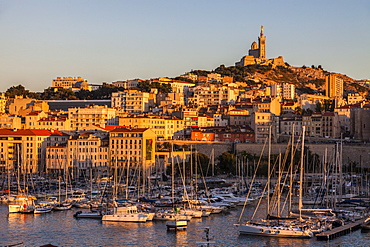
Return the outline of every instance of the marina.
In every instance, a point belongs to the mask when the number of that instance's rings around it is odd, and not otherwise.
[[[0,239],[1,246],[5,246],[20,243],[24,244],[19,246],[41,246],[47,244],[52,244],[58,246],[201,246],[204,236],[204,228],[208,226],[210,237],[213,243],[209,246],[307,246],[316,246],[320,247],[329,246],[367,246],[370,241],[370,233],[363,233],[359,230],[343,236],[334,239],[329,242],[316,240],[316,238],[304,239],[276,238],[244,235],[240,235],[234,225],[240,213],[240,207],[218,215],[212,215],[206,218],[196,218],[189,221],[186,231],[167,231],[166,223],[162,221],[154,221],[142,223],[122,222],[108,222],[97,219],[76,219],[72,215],[81,209],[76,208],[66,211],[56,211],[51,213],[38,215],[30,214],[8,214],[6,205],[0,204],[0,225],[2,232]],[[252,210],[247,210],[248,214]]]
[[[202,242],[201,228],[206,229],[207,246],[232,246],[245,245],[242,240],[265,240],[269,242],[280,241],[300,246],[320,246],[320,240],[334,241],[345,236],[351,236],[352,232],[360,228],[367,229],[370,203],[366,191],[367,175],[356,175],[356,180],[338,170],[340,162],[336,159],[326,162],[319,173],[305,173],[304,128],[302,134],[296,145],[293,136],[287,152],[273,157],[271,153],[271,142],[268,142],[268,156],[254,165],[254,176],[248,176],[243,162],[236,162],[236,175],[204,176],[199,162],[192,157],[197,157],[197,150],[191,150],[189,159],[174,160],[174,144],[170,146],[171,154],[167,171],[150,172],[151,176],[145,176],[149,171],[141,167],[121,169],[115,161],[108,177],[93,173],[92,168],[83,177],[73,178],[71,170],[67,169],[57,177],[35,177],[35,173],[21,175],[6,173],[3,177],[3,187],[1,200],[8,224],[15,222],[26,224],[24,231],[34,228],[26,223],[41,224],[44,218],[50,222],[59,217],[55,232],[69,229],[78,234],[90,235],[92,242],[86,243],[78,238],[69,244],[70,239],[51,238],[50,244],[66,246],[125,246],[129,245],[158,246],[192,246]],[[17,233],[18,240],[5,246],[22,243],[26,246],[35,239],[24,238]],[[265,166],[267,173],[263,176],[256,176],[256,172],[263,168],[259,166]],[[107,235],[98,243],[92,241],[104,231]],[[122,238],[130,243],[111,243],[117,238]],[[147,242],[149,232],[154,232],[151,241]],[[355,186],[362,196],[352,193]],[[34,246],[41,246],[47,243],[38,243]],[[44,234],[37,229],[38,236]],[[28,234],[36,234],[35,229]],[[365,238],[369,234],[361,232]],[[181,236],[184,242],[178,243]],[[82,231],[80,223],[87,232]],[[118,236],[112,234],[116,229]],[[121,230],[127,230],[123,236]],[[186,164],[190,168],[187,173]],[[247,245],[252,247],[254,242]]]

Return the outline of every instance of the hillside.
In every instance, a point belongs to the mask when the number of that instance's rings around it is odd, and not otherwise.
[[[220,66],[212,71],[198,70],[191,71],[190,73],[195,74],[199,76],[205,76],[210,73],[217,73],[223,76],[232,76],[235,82],[245,82],[250,83],[257,82],[261,82],[267,85],[278,82],[295,84],[297,88],[306,87],[308,83],[313,85],[320,90],[323,84],[324,84],[325,76],[328,72],[327,72],[320,68],[315,68],[287,67],[279,66],[272,69],[272,66],[256,65],[251,65],[243,67],[241,66],[235,66],[225,67],[224,65],[220,65]]]

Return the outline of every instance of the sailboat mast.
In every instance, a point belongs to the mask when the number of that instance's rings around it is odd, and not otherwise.
[[[271,214],[270,213],[270,180],[271,170],[270,164],[271,160],[270,155],[271,157],[271,128],[272,126],[270,124],[269,131],[269,137],[268,144],[269,142],[268,151],[268,166],[267,189],[267,215]]]
[[[294,155],[294,132],[295,126],[293,123],[292,129],[292,133],[291,150],[291,161],[289,169],[290,173],[289,196],[289,213],[293,212],[292,211],[292,197],[293,189],[292,191],[293,183],[293,173]]]
[[[172,195],[172,202],[174,205],[174,196],[175,192],[174,177],[174,171],[175,173],[174,164],[173,149],[173,142],[172,140],[171,151],[171,175]]]
[[[10,163],[8,157],[6,160],[7,164],[8,176],[7,180],[8,186],[8,194],[10,197],[11,191],[11,183],[10,178],[11,180],[10,169]]]
[[[280,189],[281,181],[281,153],[279,153],[279,159],[278,174],[279,174],[277,188],[278,188],[278,192],[277,197],[278,195],[277,202],[277,216],[280,217],[280,207],[281,191],[281,187]]]
[[[214,173],[215,164],[214,163],[214,148],[212,148],[212,176],[213,178],[215,174]]]
[[[302,209],[303,205],[302,201],[303,191],[303,182],[304,164],[303,166],[304,160],[304,146],[305,130],[305,126],[303,126],[302,132],[303,130],[302,137],[302,144],[301,153],[300,170],[300,181],[299,186],[300,184],[299,191],[299,209],[300,219],[302,219]]]
[[[126,172],[126,187],[125,194],[125,198],[128,199],[128,189],[129,181],[130,165],[130,158],[128,158]]]

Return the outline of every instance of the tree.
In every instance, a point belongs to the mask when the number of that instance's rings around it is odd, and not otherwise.
[[[198,174],[200,174],[202,176],[209,176],[211,175],[210,162],[210,158],[206,155],[202,153],[198,153],[197,151],[197,153],[192,155],[193,163],[194,164],[198,167]]]
[[[149,80],[144,80],[146,81],[140,81],[137,86],[138,90],[142,92],[150,92],[151,88],[151,84]]]
[[[46,88],[42,94],[41,92],[41,99],[48,100],[76,100],[77,98],[72,90],[63,88],[54,89],[48,88],[47,89]]]
[[[5,96],[11,98],[15,98],[15,96],[23,96],[24,98],[28,97],[29,98],[39,99],[39,95],[35,93],[29,92],[29,90],[26,90],[24,86],[23,85],[19,85],[17,86],[13,86],[6,90]]]
[[[322,112],[323,108],[322,109],[322,104],[319,102],[316,103],[315,112]]]
[[[137,87],[139,91],[144,92],[150,92],[152,88],[154,88],[158,89],[158,92],[161,93],[171,93],[172,91],[172,87],[170,83],[165,84],[157,81],[149,82],[151,81],[147,80],[145,81],[139,82]]]
[[[303,109],[299,106],[298,105],[295,109],[295,112],[302,115],[303,113]]]
[[[173,80],[182,81],[186,82],[193,83],[193,81],[191,79],[179,76],[179,77],[172,78]]]
[[[218,160],[219,162],[218,167],[220,170],[220,172],[225,174],[227,173],[231,173],[235,174],[236,160],[235,155],[229,152],[224,152],[220,157],[219,155]]]

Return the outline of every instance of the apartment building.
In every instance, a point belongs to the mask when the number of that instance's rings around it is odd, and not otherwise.
[[[184,94],[182,93],[158,93],[156,96],[156,101],[158,106],[159,104],[159,107],[162,107],[166,105],[185,105],[185,101]]]
[[[15,98],[13,99],[9,99],[7,110],[9,114],[18,115],[20,115],[20,112],[23,110],[27,109],[32,103],[36,101],[36,99],[27,98],[23,98],[23,96],[15,96]]]
[[[190,90],[194,94],[192,98],[189,98],[189,104],[197,105],[198,106],[219,105],[234,104],[238,97],[239,90],[233,87],[229,87],[220,85],[208,84],[204,84],[195,87]]]
[[[65,174],[66,170],[75,177],[87,177],[91,176],[95,177],[98,175],[106,174],[109,166],[109,142],[108,138],[101,138],[100,136],[93,133],[86,132],[75,136],[71,136],[64,145],[57,145],[46,147],[46,168],[48,173],[53,174]]]
[[[282,86],[282,97],[283,99],[287,99],[291,100],[295,98],[295,85],[293,84],[287,83],[283,83]]]
[[[225,126],[229,125],[229,122],[227,118],[226,117],[225,119],[223,114],[220,114],[216,113],[218,114],[213,114],[214,122],[214,126]]]
[[[195,129],[197,130],[192,130],[190,138],[191,141],[215,141],[215,135],[214,131],[208,130],[209,131],[205,130]]]
[[[251,127],[254,131],[255,137],[255,142],[258,143],[264,143],[269,140],[268,139],[270,126],[272,126],[271,129],[271,141],[276,142],[277,135],[278,131],[277,126],[278,128],[277,120],[275,115],[269,112],[253,112],[251,115]]]
[[[134,167],[141,168],[147,168],[155,163],[155,158],[156,136],[154,132],[150,129],[144,128],[118,128],[111,131],[109,135],[110,147],[110,160],[112,161],[112,165],[116,166],[120,168]]]
[[[5,93],[0,93],[0,114],[2,114],[6,112],[6,106],[7,100],[5,96]]]
[[[250,125],[251,121],[250,120],[250,115],[248,110],[238,109],[232,109],[234,110],[229,110],[227,113],[223,114],[224,119],[227,119],[228,121],[228,125],[234,126],[235,125],[245,126],[246,125]]]
[[[338,114],[335,112],[326,112],[324,113],[314,113],[310,115],[303,115],[302,118],[303,125],[306,126],[306,136],[315,137],[321,137],[340,138],[341,128],[340,126]]]
[[[205,116],[190,116],[184,117],[184,127],[210,127],[214,126],[214,119],[211,117],[207,115],[203,115]]]
[[[196,85],[195,83],[183,81],[175,80],[167,78],[160,78],[157,80],[150,80],[153,81],[151,82],[156,81],[162,84],[170,84],[172,89],[172,93],[180,93],[185,95],[189,92],[189,88],[193,87]]]
[[[52,79],[52,87],[61,87],[67,89],[72,89],[76,83],[81,82],[87,81],[81,77],[57,77],[56,79]]]
[[[330,99],[329,97],[321,95],[305,94],[301,94],[298,99],[298,103],[301,107],[301,108],[305,110],[310,109],[313,111],[315,111],[318,103],[324,104],[325,101]]]
[[[340,126],[338,114],[335,112],[324,112],[326,113],[322,113],[322,135],[323,137],[340,138],[341,136]]]
[[[5,113],[0,115],[0,129],[4,128],[11,129],[21,129],[22,127],[21,117],[17,116],[18,115],[14,115],[6,114]]]
[[[45,118],[49,115],[48,114],[42,111],[34,111],[27,113],[24,117],[24,122],[22,125],[22,129],[38,129],[38,121],[43,118]]]
[[[69,119],[65,117],[56,116],[53,116],[49,117],[44,117],[38,120],[36,128],[39,129],[47,129],[52,130],[67,131],[72,130],[71,123],[70,119]]]
[[[229,126],[225,127],[215,127],[201,128],[192,130],[191,135],[191,141],[210,141],[222,142],[245,143],[255,143],[255,138],[254,131],[248,126],[240,127]]]
[[[357,93],[351,93],[347,95],[347,104],[351,105],[354,104],[360,103],[364,101],[365,100],[364,97]]]
[[[360,108],[360,104],[356,104],[358,105],[345,105],[340,107],[336,107],[334,110],[334,112],[336,112],[338,114],[339,124],[343,133],[348,134],[350,133],[351,115],[351,110],[355,108]]]
[[[252,104],[253,110],[253,112],[263,112],[268,113],[268,112],[278,116],[281,114],[281,106],[280,99],[278,98],[258,98],[254,100],[253,100]]]
[[[143,92],[136,90],[127,90],[125,91],[121,91],[112,93],[111,103],[112,107],[117,109],[121,109],[125,112],[131,114],[136,113],[140,113],[149,112],[150,104],[150,97],[149,93]]]
[[[9,169],[14,172],[18,171],[22,173],[22,174],[27,173],[45,172],[45,151],[47,146],[52,146],[58,144],[65,144],[69,137],[70,136],[59,131],[42,130],[28,129],[16,130],[0,129],[0,170],[5,171]]]
[[[184,120],[174,117],[162,116],[150,115],[140,116],[132,115],[125,117],[120,117],[118,120],[118,125],[122,126],[126,126],[134,128],[147,128],[152,130],[155,134],[157,138],[169,139],[173,139],[174,135],[184,130]]]
[[[330,98],[339,98],[343,97],[344,87],[344,81],[340,75],[338,74],[330,74],[325,77],[326,82],[325,87],[326,92],[326,96]]]
[[[280,129],[279,133],[283,135],[290,135],[294,134],[296,136],[300,135],[302,131],[302,115],[301,115],[289,113],[287,114],[281,115],[279,119],[280,119],[279,129]],[[306,127],[306,132],[308,131]]]
[[[88,127],[92,125],[98,125],[102,126],[109,125],[116,125],[116,109],[105,107],[107,106],[99,106],[95,105],[84,108],[68,108],[68,118],[71,124],[71,129],[77,131],[82,131],[87,130]]]
[[[355,139],[365,141],[370,141],[370,104],[361,104],[360,107],[351,109],[351,114],[350,135]]]

